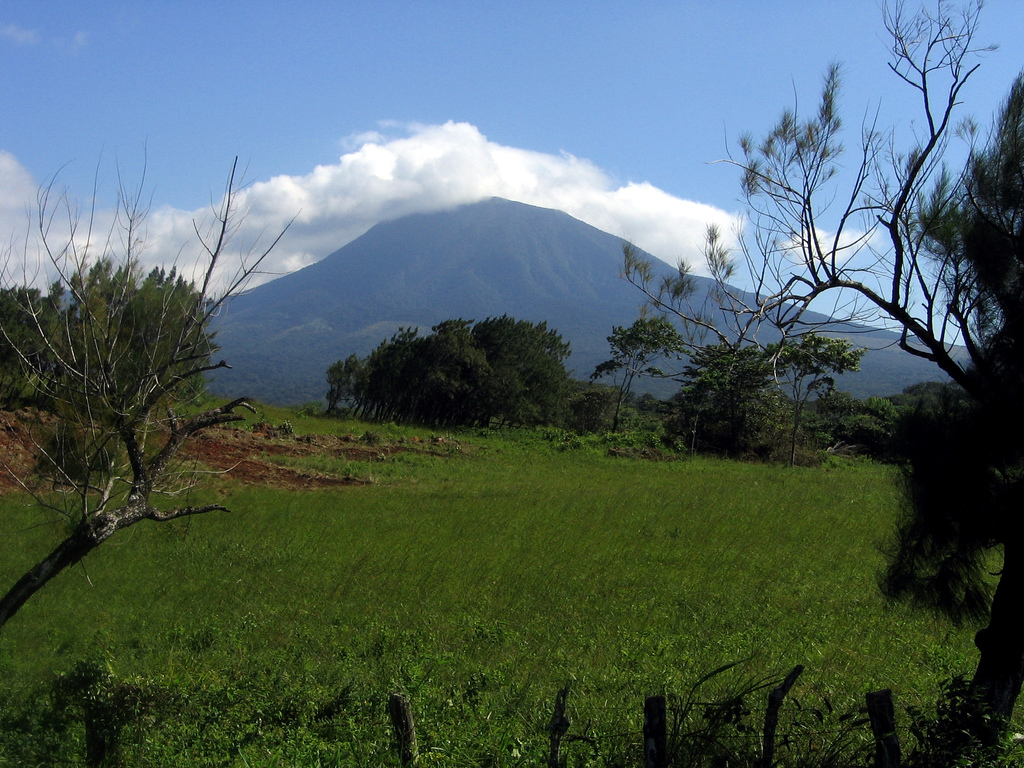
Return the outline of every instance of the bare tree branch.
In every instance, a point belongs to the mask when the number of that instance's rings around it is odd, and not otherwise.
[[[172,466],[184,443],[206,428],[242,419],[236,410],[253,407],[244,397],[181,419],[174,406],[189,399],[197,378],[228,363],[211,361],[216,349],[208,329],[215,312],[231,295],[241,291],[285,232],[281,231],[268,247],[243,255],[226,289],[215,295],[212,290],[239,221],[237,158],[231,168],[220,203],[214,209],[209,238],[194,224],[205,268],[196,283],[158,269],[146,277],[139,269],[149,205],[143,198],[143,185],[130,189],[118,172],[118,200],[111,227],[100,240],[94,240],[97,213],[93,206],[84,219],[54,178],[38,192],[36,220],[41,246],[58,280],[47,297],[14,287],[9,267],[11,253],[0,267],[0,289],[23,297],[20,307],[24,336],[2,327],[0,337],[15,352],[32,397],[55,416],[40,422],[41,433],[32,439],[41,471],[53,477],[49,489],[27,481],[22,468],[3,463],[43,509],[59,510],[73,526],[72,533],[0,598],[0,628],[42,586],[67,567],[78,562],[117,531],[146,519],[160,522],[225,509],[220,504],[160,508],[150,503],[153,494],[175,494],[182,489],[182,474]],[[66,227],[54,226],[58,216],[67,218]]]

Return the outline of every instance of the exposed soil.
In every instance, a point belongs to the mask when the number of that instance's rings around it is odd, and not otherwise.
[[[11,471],[22,473],[34,464],[34,453],[32,440],[24,421],[18,414],[0,411],[0,493],[20,487]]]
[[[307,435],[299,436],[265,425],[257,425],[252,431],[228,425],[209,429],[189,441],[181,451],[181,458],[224,473],[235,482],[294,489],[309,489],[366,484],[366,480],[348,476],[335,476],[282,466],[269,457],[295,457],[326,455],[356,461],[380,461],[401,452],[416,451],[437,453],[432,442],[414,440],[405,443],[385,445],[367,445],[354,436]],[[36,449],[28,425],[33,422],[45,423],[46,417],[34,412],[0,412],[0,493],[10,491],[19,487],[13,473],[23,477],[32,469]]]
[[[364,484],[368,481],[349,476],[341,477],[288,468],[268,459],[272,456],[295,457],[326,455],[357,461],[383,460],[409,448],[398,445],[372,446],[361,444],[353,437],[340,437],[324,435],[309,435],[301,436],[281,435],[274,429],[250,431],[242,429],[223,427],[208,430],[191,440],[182,451],[184,458],[196,460],[208,468],[226,472],[232,480],[243,483],[286,488],[307,489]]]

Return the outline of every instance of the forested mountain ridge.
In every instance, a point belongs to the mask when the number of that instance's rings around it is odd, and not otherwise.
[[[493,198],[444,212],[412,215],[376,225],[362,236],[317,263],[259,287],[233,300],[216,327],[216,339],[233,370],[219,371],[210,385],[220,394],[244,393],[269,402],[296,403],[323,399],[326,391],[325,372],[330,364],[353,353],[364,356],[403,325],[428,328],[451,317],[476,320],[503,315],[547,324],[572,344],[567,367],[584,380],[610,354],[606,339],[614,325],[628,325],[635,319],[644,296],[622,277],[622,240],[559,211]],[[860,396],[892,394],[917,381],[936,377],[933,368],[906,355],[881,351],[867,354],[860,374],[844,377],[839,386]],[[874,333],[853,338],[858,345],[877,346],[890,341]],[[651,257],[658,268],[671,273],[672,267]]]

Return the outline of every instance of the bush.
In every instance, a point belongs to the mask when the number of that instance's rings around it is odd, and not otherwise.
[[[975,768],[1024,766],[1024,748],[1015,734],[1007,734],[997,745],[984,746],[975,735],[985,729],[979,718],[986,719],[985,713],[979,714],[977,704],[969,698],[969,681],[961,675],[952,678],[943,685],[941,694],[936,703],[934,713],[927,713],[917,707],[907,707],[911,733],[916,742],[904,763],[908,768],[941,768],[957,766],[971,766]]]

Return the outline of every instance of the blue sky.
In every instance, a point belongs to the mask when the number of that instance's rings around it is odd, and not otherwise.
[[[785,106],[813,108],[824,70],[833,60],[843,64],[846,85],[841,103],[853,144],[863,116],[879,109],[882,123],[909,130],[914,96],[890,74],[881,6],[873,0],[838,2],[406,2],[64,2],[0,0],[0,243],[24,228],[24,212],[39,185],[58,173],[59,183],[87,203],[97,176],[100,209],[112,203],[117,171],[136,182],[144,169],[153,207],[151,260],[169,260],[178,254],[194,219],[220,190],[235,155],[247,166],[249,232],[270,231],[297,214],[299,219],[274,256],[273,271],[284,272],[322,258],[378,221],[416,210],[432,210],[496,194],[565,210],[669,260],[694,256],[705,221],[728,222],[739,209],[737,172],[713,161],[724,156],[742,132],[764,133]],[[966,91],[964,111],[986,124],[1024,62],[1024,2],[992,0],[982,10],[977,42],[997,44]]]

